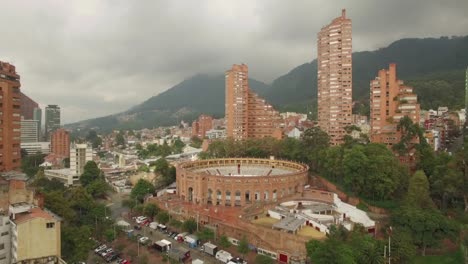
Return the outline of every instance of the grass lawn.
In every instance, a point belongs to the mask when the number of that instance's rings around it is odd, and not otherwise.
[[[298,231],[298,235],[303,236],[314,239],[322,239],[326,237],[326,234],[316,230],[313,228],[309,226],[306,226],[304,227]]]
[[[437,256],[418,256],[413,263],[416,264],[459,264],[463,263],[463,258],[461,250],[458,250],[458,251],[451,253],[443,255]]]
[[[257,224],[265,227],[270,228],[276,223],[281,220],[269,217],[262,217],[255,220],[252,220],[253,225],[254,224]]]

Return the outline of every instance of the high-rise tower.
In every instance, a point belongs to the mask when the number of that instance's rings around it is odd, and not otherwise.
[[[45,137],[46,141],[50,140],[50,136],[52,132],[59,128],[60,128],[60,107],[57,105],[48,105],[45,109]]]
[[[352,30],[351,19],[347,18],[344,8],[340,17],[336,18],[328,25],[322,28],[318,35],[318,41],[317,45],[318,49],[317,63],[318,73],[318,124],[320,128],[329,134],[331,143],[333,145],[341,144],[346,133],[344,128],[352,124]]]
[[[16,69],[14,65],[0,61],[0,99],[1,97],[0,109],[0,171],[9,171],[18,168],[20,165],[20,138],[21,106],[20,76],[16,73]]]
[[[279,127],[280,121],[280,115],[276,110],[263,99],[249,89],[248,80],[248,67],[244,64],[239,65],[234,65],[231,69],[226,72],[226,95],[225,106],[226,124],[227,128],[226,130],[227,136],[236,140],[240,140],[250,138],[255,138],[270,137],[281,138],[282,134]]]

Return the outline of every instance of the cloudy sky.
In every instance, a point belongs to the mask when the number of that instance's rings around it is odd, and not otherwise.
[[[62,109],[62,122],[66,123],[123,111],[197,73],[222,73],[234,63],[248,63],[251,77],[268,83],[297,66],[316,58],[316,35],[322,26],[341,14],[341,8],[347,8],[347,14],[353,21],[353,51],[372,50],[385,46],[396,40],[406,37],[436,37],[468,34],[468,0],[430,0],[359,0],[349,1],[313,0],[295,1],[273,0],[197,1],[183,0],[152,1],[103,0],[99,1],[75,0],[52,1],[0,0],[1,5],[0,26],[0,60],[13,63],[22,77],[22,91],[44,106],[50,104],[59,104]]]

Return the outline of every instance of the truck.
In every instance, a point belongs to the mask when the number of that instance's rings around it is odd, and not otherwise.
[[[165,252],[169,250],[170,246],[169,244],[168,246],[168,244],[161,241],[158,241],[154,243],[153,246],[155,249],[161,252]]]
[[[208,242],[206,243],[202,246],[203,248],[203,252],[204,252],[212,256],[215,256],[216,254],[218,249],[217,246],[211,243]]]
[[[228,252],[223,250],[219,250],[216,254],[215,257],[216,259],[221,261],[223,263],[227,263],[233,258],[231,254]]]
[[[156,230],[158,227],[159,223],[155,222],[151,222],[149,225],[150,228]]]

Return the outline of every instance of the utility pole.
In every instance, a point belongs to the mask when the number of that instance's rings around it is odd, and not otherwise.
[[[197,212],[197,232],[199,232],[199,212]]]

